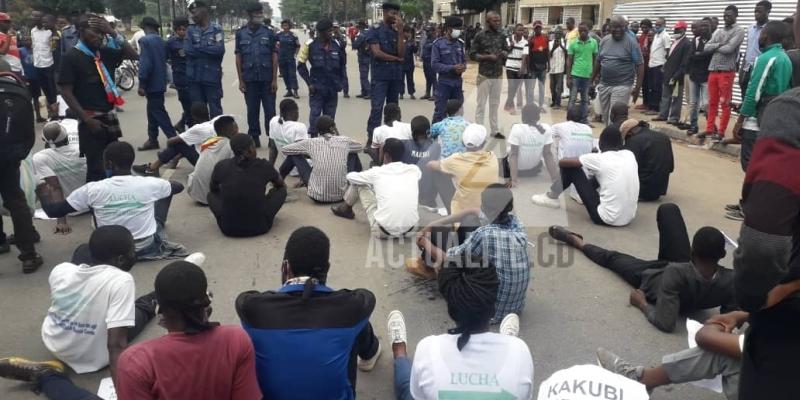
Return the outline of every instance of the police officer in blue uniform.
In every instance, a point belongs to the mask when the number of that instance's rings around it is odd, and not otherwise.
[[[194,24],[188,27],[188,39],[186,48],[187,60],[187,79],[191,82],[190,91],[192,102],[200,102],[208,105],[210,117],[214,117],[222,114],[221,100],[223,95],[221,80],[222,76],[222,62],[225,51],[223,30],[217,25],[210,22],[207,4],[202,1],[196,1],[189,6]]]
[[[370,97],[370,87],[369,74],[371,59],[369,51],[369,45],[366,40],[367,34],[367,24],[363,21],[358,22],[358,28],[359,32],[352,42],[352,48],[357,51],[357,54],[359,69],[361,92],[355,97],[369,99]]]
[[[299,98],[298,89],[298,83],[296,73],[296,56],[300,48],[299,38],[291,31],[292,22],[288,19],[281,22],[281,32],[277,34],[277,39],[280,43],[279,50],[279,63],[280,71],[284,81],[287,91],[284,97],[290,97]]]
[[[346,72],[345,68],[346,62],[346,46],[333,38],[333,22],[329,19],[325,18],[317,22],[316,29],[316,38],[308,41],[298,54],[298,73],[308,86],[310,96],[309,101],[310,110],[308,131],[311,136],[316,136],[316,119],[323,114],[335,118],[338,101],[338,92],[342,90],[343,76]],[[311,64],[309,70],[307,62]]]
[[[270,119],[275,115],[275,107],[277,87],[278,54],[276,36],[264,23],[263,7],[261,3],[253,2],[246,6],[249,20],[248,24],[237,30],[235,37],[235,44],[236,64],[239,83],[239,89],[244,95],[247,108],[248,133],[254,140],[256,147],[260,147],[260,108],[263,108],[265,116],[265,129],[269,135],[268,127]],[[270,142],[270,161],[274,163],[277,153],[274,143]]]
[[[172,68],[173,82],[177,91],[179,101],[182,107],[182,114],[181,118],[175,125],[175,129],[180,132],[193,125],[191,118],[191,98],[189,88],[189,83],[186,77],[186,70],[187,58],[186,51],[187,39],[188,19],[184,17],[177,17],[172,21],[173,33],[167,41],[168,60]]]
[[[368,139],[366,148],[371,147],[373,130],[380,125],[384,105],[388,103],[397,103],[403,82],[402,66],[404,61],[405,43],[403,32],[404,24],[399,14],[399,5],[391,3],[383,3],[383,21],[368,31],[367,39],[372,57],[371,69],[372,75],[371,112],[367,123]]]
[[[138,43],[140,51],[139,83],[138,94],[146,99],[147,130],[148,140],[137,150],[142,151],[159,148],[158,133],[160,128],[168,138],[175,136],[176,132],[165,108],[165,94],[167,87],[167,56],[166,45],[158,31],[160,25],[153,17],[144,17],[140,24],[141,29],[145,32],[145,36],[140,39]]]
[[[426,86],[425,95],[421,96],[420,99],[426,99],[432,101],[435,99],[431,95],[433,91],[435,96],[436,74],[433,70],[431,63],[431,58],[433,43],[436,39],[436,31],[432,26],[428,26],[425,30],[426,33],[424,42],[421,44],[420,55],[423,65],[423,70],[426,81]]]
[[[414,74],[415,64],[414,55],[417,51],[417,47],[414,36],[414,29],[410,26],[404,26],[403,33],[405,36],[405,49],[404,60],[402,70],[406,85],[401,85],[400,99],[402,99],[406,91],[408,91],[410,99],[415,99],[414,92],[415,94]]]
[[[461,34],[463,23],[461,19],[456,17],[448,17],[445,21],[445,29],[444,36],[434,41],[431,54],[431,63],[433,70],[439,75],[435,92],[435,108],[432,123],[438,122],[444,118],[447,101],[451,99],[457,99],[463,102],[462,75],[466,68],[466,61],[463,41],[459,38]]]

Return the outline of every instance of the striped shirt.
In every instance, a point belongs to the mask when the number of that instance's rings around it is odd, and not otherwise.
[[[550,68],[549,75],[557,74],[561,74],[565,72],[566,61],[565,56],[566,52],[562,46],[557,46],[551,51],[550,56]]]
[[[527,39],[523,36],[519,41],[515,42],[513,36],[506,39],[507,45],[511,50],[507,57],[505,66],[507,70],[518,72],[521,68],[523,57],[529,55],[529,47]]]
[[[313,163],[313,168],[309,179],[307,193],[310,198],[319,202],[336,202],[342,200],[347,183],[347,162],[349,153],[355,153],[362,149],[363,145],[348,137],[340,136],[334,136],[327,134],[320,137],[307,139],[284,146],[282,151],[285,156],[296,155],[306,155],[310,157]]]

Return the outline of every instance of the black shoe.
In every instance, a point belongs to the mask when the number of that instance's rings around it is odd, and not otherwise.
[[[184,123],[178,123],[173,126],[173,130],[174,128],[176,132],[181,132],[185,131],[186,127]]]
[[[681,125],[681,123],[677,121],[667,121],[667,124],[670,125],[677,127],[680,125]]]
[[[350,98],[350,95],[348,93],[344,93],[343,96],[345,98]]]
[[[160,177],[160,174],[158,170],[150,170],[148,164],[143,164],[139,165],[134,165],[130,169],[138,175],[143,176],[156,177]]]
[[[656,118],[651,119],[651,121],[656,122],[664,122],[668,120],[665,118],[660,117],[656,117]],[[644,114],[647,115],[647,113]]]
[[[160,148],[160,146],[158,142],[157,141],[155,142],[148,140],[142,146],[138,147],[137,151],[142,151],[155,150]]]
[[[283,97],[292,97],[293,95],[291,91],[287,91],[284,95]]]
[[[64,364],[58,361],[35,362],[19,357],[0,358],[0,377],[26,382],[37,383],[42,376],[50,374],[64,374],[65,370]]]
[[[409,97],[409,99],[415,100],[417,98],[412,94],[410,94]]]
[[[254,142],[256,148],[260,148],[261,147],[260,136],[251,136]]]
[[[691,128],[692,127],[691,124],[685,123],[679,123],[675,126],[679,129],[683,130],[687,130]]]
[[[363,98],[364,96],[363,94],[359,94],[354,97],[358,98]]]
[[[426,100],[431,101],[435,101],[435,97],[430,97]]]
[[[371,99],[371,95],[367,94],[368,95],[364,95],[362,98],[365,100],[367,100]]]
[[[426,100],[430,98],[431,96],[428,94],[426,94],[420,97],[421,100]]]
[[[37,253],[33,253],[32,255],[26,256],[20,256],[20,261],[22,261],[22,265],[23,273],[27,274],[35,272],[39,267],[43,265],[43,260],[41,256]]]
[[[16,245],[16,239],[14,234],[11,234],[7,236],[7,241],[6,239],[7,244],[12,245]],[[34,228],[34,234],[33,243],[38,243],[41,241],[41,237],[39,233]]]
[[[691,127],[687,129],[687,136],[689,136],[694,135],[698,133],[698,128],[694,127]]]
[[[300,98],[299,93],[296,91],[294,91],[293,98],[298,99]]]
[[[711,141],[716,142],[720,142],[723,140],[723,136],[717,133],[715,133],[710,136]]]

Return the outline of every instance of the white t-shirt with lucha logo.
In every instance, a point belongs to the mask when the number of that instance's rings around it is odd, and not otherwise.
[[[570,368],[558,371],[540,385],[537,400],[647,400],[649,396],[644,385],[640,383],[606,370],[596,365],[578,365]]]
[[[464,348],[460,352],[457,347],[458,335],[445,334],[425,337],[417,346],[413,362],[410,384],[411,395],[417,400],[462,399],[480,398],[485,399],[530,399],[534,393],[533,388],[534,369],[531,355],[526,343],[516,337],[491,333],[472,334]]]

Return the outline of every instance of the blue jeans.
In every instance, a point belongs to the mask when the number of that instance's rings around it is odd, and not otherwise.
[[[690,110],[690,123],[691,127],[697,129],[698,127],[698,115],[699,109],[706,105],[708,101],[707,82],[695,82],[690,79],[689,82],[689,90],[690,92],[688,101]]]
[[[413,400],[410,391],[410,379],[412,367],[412,361],[407,357],[399,357],[394,360],[394,381],[396,400]]]
[[[147,132],[150,142],[157,143],[158,138],[159,127],[168,138],[175,136],[176,132],[171,123],[169,115],[165,108],[165,96],[164,92],[146,93]]]
[[[587,123],[589,98],[588,93],[590,86],[590,78],[585,78],[572,76],[572,85],[570,88],[570,96],[568,102],[568,109],[573,107],[576,101],[578,93],[580,93],[581,99],[580,105],[581,107],[581,123]]]
[[[538,82],[538,101],[537,106],[543,107],[544,102],[545,88],[545,79],[547,74],[545,70],[539,71],[534,70],[530,72],[531,80],[530,79],[531,86],[531,90],[534,83],[533,78]]]

